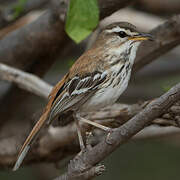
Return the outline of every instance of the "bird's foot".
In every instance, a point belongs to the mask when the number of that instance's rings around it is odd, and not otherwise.
[[[78,154],[77,156],[79,156],[92,149],[91,142],[90,144],[91,139],[93,136],[92,132],[86,132],[86,144],[80,147],[81,149],[81,150]]]
[[[109,128],[107,132],[108,132],[108,133],[105,140],[107,144],[112,145],[113,143],[111,138],[111,134],[115,131],[113,130],[115,129]]]

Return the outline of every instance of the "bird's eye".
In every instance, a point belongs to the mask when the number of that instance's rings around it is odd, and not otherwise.
[[[123,31],[119,31],[121,32],[118,32],[118,35],[122,38],[129,36]]]

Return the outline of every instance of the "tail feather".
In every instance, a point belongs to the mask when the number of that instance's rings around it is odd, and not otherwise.
[[[28,152],[33,141],[36,136],[43,125],[44,125],[49,113],[47,110],[41,117],[38,122],[37,122],[27,138],[24,143],[18,155],[17,161],[16,162],[13,168],[13,171],[16,171],[20,166],[21,165],[23,160]]]
[[[16,171],[18,168],[19,170],[19,168],[22,163],[22,162],[24,159],[30,148],[30,145],[26,145],[19,156],[18,157],[18,158],[13,168],[13,171]]]
[[[13,171],[16,171],[20,166],[28,151],[29,150],[32,143],[42,126],[43,126],[48,118],[49,114],[51,110],[51,107],[56,97],[57,92],[61,89],[68,78],[68,74],[66,74],[62,79],[62,80],[58,82],[51,92],[49,96],[49,101],[42,116],[41,117],[34,127],[25,141],[18,155],[18,156],[17,160],[13,169]],[[50,122],[50,119],[49,120]]]

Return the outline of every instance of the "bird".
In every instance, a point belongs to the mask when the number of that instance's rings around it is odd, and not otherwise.
[[[117,100],[127,87],[130,79],[132,69],[138,48],[141,42],[147,40],[152,40],[154,39],[151,34],[138,31],[135,26],[127,22],[116,22],[111,24],[110,24],[101,29],[96,41],[94,43],[90,49],[80,56],[61,80],[55,85],[50,94],[48,102],[40,118],[33,128],[20,150],[15,164],[13,169],[14,171],[18,169],[30,148],[36,136],[45,124],[50,124],[56,118],[69,111],[73,111],[73,115],[75,120],[81,150],[85,149],[81,132],[79,121],[90,124],[111,133],[111,128],[102,125],[81,117],[81,112],[88,112],[99,109],[116,102]]]

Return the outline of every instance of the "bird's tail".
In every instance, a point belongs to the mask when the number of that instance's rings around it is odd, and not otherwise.
[[[45,111],[38,121],[35,125],[27,138],[24,143],[18,155],[17,161],[16,162],[13,168],[13,171],[15,171],[19,168],[22,163],[22,162],[26,155],[28,151],[29,150],[32,143],[42,126],[44,125],[47,118],[49,114],[49,111]]]
[[[35,125],[27,138],[24,143],[18,155],[18,157],[14,167],[13,166],[13,171],[16,171],[20,166],[28,151],[29,150],[32,143],[38,133],[43,125],[44,125],[49,116],[51,109],[53,103],[59,90],[64,84],[67,77],[68,79],[68,74],[66,74],[62,80],[58,83],[54,87],[49,96],[49,101],[45,108],[44,112],[38,121]]]

